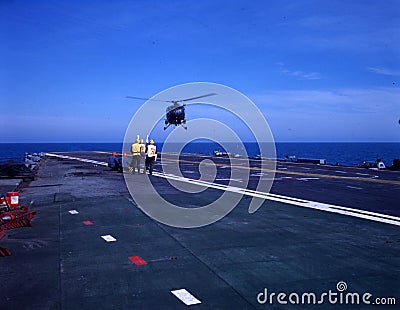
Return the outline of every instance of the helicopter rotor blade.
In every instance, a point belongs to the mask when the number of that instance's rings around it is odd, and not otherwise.
[[[218,95],[215,93],[211,93],[207,94],[195,97],[189,98],[187,99],[173,101],[176,102],[184,102],[188,101],[202,98],[211,96]]]
[[[154,101],[163,102],[167,102],[169,103],[173,101],[159,100],[155,99],[145,98],[130,96],[126,96],[126,98],[133,99],[144,100],[149,101],[147,100]]]
[[[217,93],[211,93],[207,94],[195,97],[179,100],[161,100],[146,98],[130,96],[126,96],[126,98],[133,99],[142,100],[144,100],[149,101],[147,100],[154,101],[171,103],[176,103],[189,101],[206,97],[211,96],[217,95],[215,94]]]

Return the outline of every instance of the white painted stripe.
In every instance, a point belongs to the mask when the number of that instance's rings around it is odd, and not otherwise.
[[[257,176],[262,177],[260,176],[269,175],[266,173],[260,172],[258,173],[253,173],[249,175],[252,176]]]
[[[179,177],[171,174],[164,174],[157,172],[153,172],[154,176],[162,177],[167,179],[171,179],[189,183],[201,186],[207,186],[211,188],[242,194],[250,196],[284,203],[323,211],[346,215],[369,220],[400,226],[400,217],[397,217],[384,214],[345,207],[333,205],[311,201],[285,196],[262,192],[230,186],[198,180],[191,179],[183,177]],[[55,154],[47,153],[46,155],[50,156],[77,160],[82,161],[82,158],[76,158]],[[106,166],[108,163],[98,163]]]
[[[362,190],[364,188],[350,186],[346,186],[347,188],[354,189]]]
[[[102,238],[107,242],[114,242],[118,240],[113,237],[114,236],[108,235],[104,235],[100,237]]]
[[[75,160],[83,162],[91,163],[99,165],[105,166],[109,165],[107,163],[93,160],[81,158],[74,157],[62,155],[58,154],[46,153],[46,156],[54,157],[59,158],[66,159]]]
[[[239,179],[222,178],[217,178],[214,180],[219,181],[229,181],[231,180],[235,182],[243,182],[243,180]]]
[[[267,193],[245,189],[214,183],[178,177],[170,175],[167,176],[160,173],[153,173],[153,175],[166,178],[203,186],[208,186],[208,187],[250,196],[284,203],[313,209],[345,215],[361,218],[394,225],[400,226],[400,218],[384,214],[350,208],[316,202],[299,199],[285,196]]]
[[[185,289],[178,289],[180,290],[175,290],[170,292],[187,305],[189,306],[190,305],[200,304],[202,302],[199,300],[190,293]]]
[[[78,214],[80,213],[76,210],[72,210],[68,211],[68,212],[73,215]]]

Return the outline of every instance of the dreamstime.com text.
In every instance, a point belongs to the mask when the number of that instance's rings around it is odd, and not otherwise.
[[[296,292],[287,293],[281,292],[269,292],[266,287],[263,292],[260,292],[257,296],[257,300],[259,304],[282,304],[280,305],[290,304],[294,305],[298,304],[303,305],[322,304],[326,303],[331,304],[348,305],[346,304],[354,305],[358,305],[362,304],[367,305],[396,305],[396,297],[373,297],[373,295],[367,292],[362,293],[352,292],[347,292],[347,282],[341,281],[336,284],[336,291],[330,290],[318,294],[311,292],[296,293]]]

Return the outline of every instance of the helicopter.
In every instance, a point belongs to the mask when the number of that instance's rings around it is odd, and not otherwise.
[[[216,93],[210,93],[203,95],[199,96],[185,99],[177,100],[160,100],[152,99],[137,97],[130,96],[126,96],[126,98],[132,99],[163,102],[171,103],[173,104],[166,108],[166,114],[164,122],[165,123],[164,130],[165,130],[171,125],[179,126],[180,125],[187,130],[185,115],[185,109],[186,103],[180,104],[180,103],[189,101],[206,97],[216,95]]]

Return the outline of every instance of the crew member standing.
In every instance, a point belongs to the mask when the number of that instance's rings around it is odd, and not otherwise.
[[[131,165],[132,173],[135,174],[135,168],[137,168],[139,174],[140,172],[140,160],[141,156],[140,151],[140,141],[138,138],[133,145],[132,143],[131,150],[132,154],[132,158]]]
[[[150,140],[150,144],[147,146],[146,155],[147,155],[145,163],[146,167],[146,171],[149,171],[149,174],[152,175],[154,164],[157,158],[157,150],[153,140]]]
[[[140,141],[140,164],[145,160],[146,154],[146,144],[145,146],[144,141],[142,138]],[[146,169],[147,168],[143,167],[143,173],[145,173]]]

